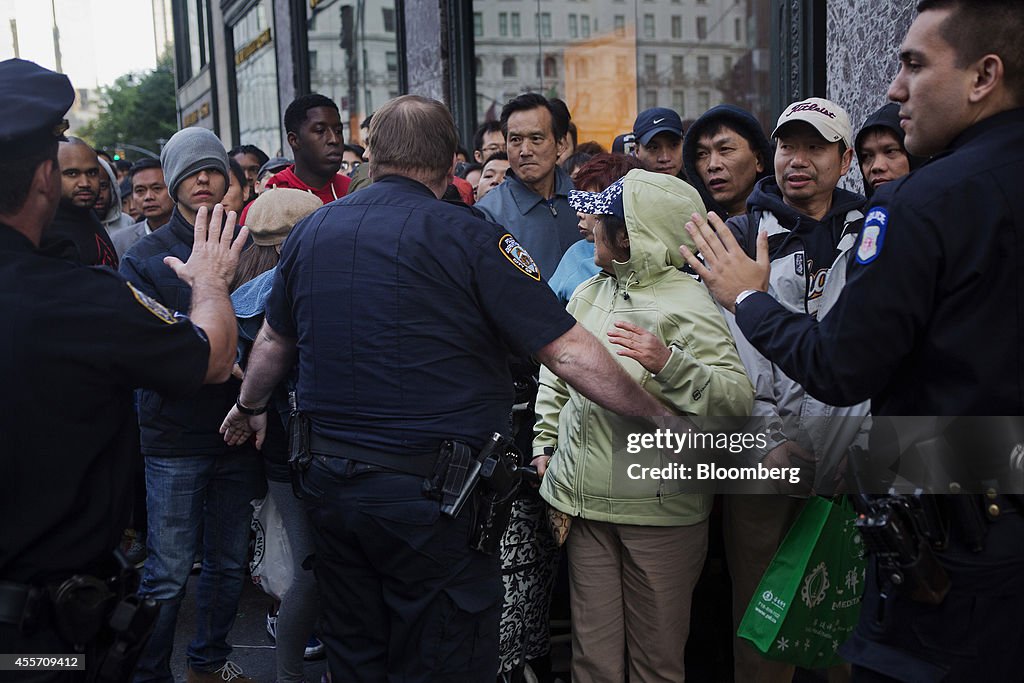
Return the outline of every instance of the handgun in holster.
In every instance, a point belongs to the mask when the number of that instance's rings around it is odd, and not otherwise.
[[[442,449],[442,460],[448,454],[445,482],[441,492],[441,512],[451,517],[457,517],[468,502],[474,514],[469,546],[488,555],[496,554],[510,518],[512,505],[521,480],[518,468],[520,456],[511,439],[495,432],[475,457],[465,444],[449,441]]]
[[[292,487],[294,495],[300,499],[304,499],[304,488],[302,479],[312,462],[313,456],[310,447],[310,422],[308,417],[298,410],[296,392],[292,390],[289,394],[289,458],[288,462]]]
[[[909,495],[893,495],[874,498],[863,494],[854,498],[858,516],[856,524],[863,537],[867,551],[875,557],[880,577],[915,601],[928,604],[940,604],[950,589],[950,581],[947,573],[935,556],[933,549],[941,546],[940,535],[932,526],[941,515],[927,508],[935,503],[932,496]]]

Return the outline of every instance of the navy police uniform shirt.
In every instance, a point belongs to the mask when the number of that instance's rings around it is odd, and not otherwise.
[[[198,390],[206,374],[210,346],[191,322],[147,298],[111,269],[81,266],[40,254],[26,237],[8,226],[0,225],[0,309],[5,317],[0,330],[0,376],[4,381],[0,399],[0,520],[0,581],[41,582],[62,579],[78,571],[89,571],[110,558],[125,526],[135,463],[126,442],[137,427],[132,407],[134,387],[143,386],[181,396]]]
[[[366,189],[322,208],[297,225],[285,243],[274,287],[267,304],[266,322],[278,333],[296,339],[299,357],[298,397],[300,409],[311,416],[316,432],[343,442],[402,455],[434,454],[443,439],[456,438],[478,447],[494,431],[507,432],[513,385],[508,368],[508,354],[529,355],[561,336],[576,324],[541,278],[535,262],[506,229],[489,222],[474,210],[440,201],[422,184],[401,176],[385,176]]]
[[[833,310],[820,322],[787,312],[765,294],[751,295],[737,309],[737,321],[749,341],[818,399],[834,405],[850,405],[871,397],[875,415],[1024,415],[1024,195],[1020,184],[1024,174],[1024,108],[991,116],[963,131],[948,149],[910,175],[882,186],[872,199],[856,248],[847,284]]]

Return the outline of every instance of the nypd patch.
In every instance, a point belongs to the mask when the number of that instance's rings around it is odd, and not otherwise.
[[[503,255],[519,270],[536,281],[540,281],[541,277],[538,265],[529,254],[510,233],[505,233],[499,240],[499,247]]]
[[[856,262],[865,266],[875,260],[882,250],[888,221],[888,213],[885,208],[875,207],[869,211],[860,234],[860,242],[856,254]]]
[[[156,317],[167,324],[174,324],[177,320],[174,312],[150,297],[138,289],[130,283],[126,283],[137,302]]]

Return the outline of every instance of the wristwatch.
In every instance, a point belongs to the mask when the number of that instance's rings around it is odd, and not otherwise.
[[[240,398],[236,398],[236,401],[235,405],[239,412],[248,416],[255,416],[263,414],[268,410],[266,405],[256,408],[250,408],[245,406],[240,402]]]
[[[739,293],[736,298],[734,304],[734,308],[738,308],[739,305],[749,296],[760,291],[753,289],[746,289]]]

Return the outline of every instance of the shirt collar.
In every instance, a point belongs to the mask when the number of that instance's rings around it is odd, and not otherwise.
[[[30,252],[35,250],[35,247],[29,239],[19,231],[4,223],[0,223],[0,250],[9,251],[19,251]]]
[[[515,174],[510,167],[506,173],[507,178],[511,179],[509,183],[509,191],[521,214],[525,215],[540,203],[548,201],[526,186]],[[574,189],[571,179],[566,172],[556,165],[555,170],[555,191],[552,200],[561,197],[567,198],[570,190]]]

